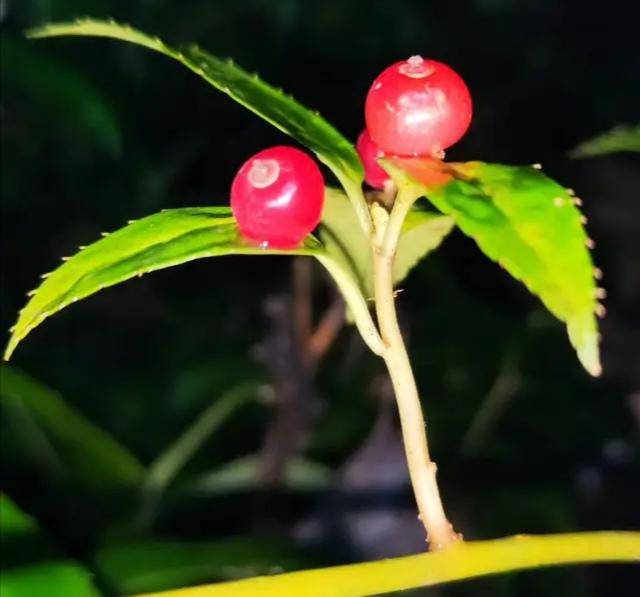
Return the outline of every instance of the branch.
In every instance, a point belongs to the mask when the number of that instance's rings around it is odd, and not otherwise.
[[[307,597],[324,597],[328,595],[343,597],[360,597],[435,585],[495,574],[548,566],[587,563],[620,562],[640,562],[640,532],[624,532],[606,531],[540,536],[521,535],[497,540],[457,543],[447,550],[372,562],[289,573],[274,576],[254,578],[146,595],[146,597],[237,597],[251,595],[266,597],[303,595]]]

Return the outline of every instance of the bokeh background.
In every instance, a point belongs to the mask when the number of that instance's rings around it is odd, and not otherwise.
[[[1,48],[2,254],[1,328],[7,331],[41,273],[55,268],[59,258],[136,218],[170,207],[225,204],[236,167],[260,148],[292,141],[173,62],[133,46],[95,38],[27,42],[21,34],[28,26],[80,16],[113,17],[175,43],[194,42],[255,72],[320,112],[353,140],[363,126],[363,100],[371,80],[387,64],[417,52],[452,64],[466,79],[476,102],[470,133],[447,155],[451,159],[543,164],[546,171],[581,195],[609,295],[603,329],[604,376],[594,381],[581,369],[559,323],[457,231],[405,281],[398,303],[427,412],[432,446],[449,515],[467,538],[490,538],[516,533],[640,527],[640,158],[630,153],[578,160],[567,155],[580,142],[618,124],[640,121],[640,47],[632,2],[461,0],[456,2],[343,0],[1,0],[0,5]],[[56,548],[91,567],[104,594],[150,590],[256,574],[411,553],[422,547],[383,363],[368,353],[352,327],[341,327],[332,286],[315,266],[282,258],[225,257],[158,272],[105,291],[51,318],[20,347],[2,378],[2,490],[39,522]],[[605,566],[547,570],[497,577],[417,592],[426,595],[632,595],[638,569]],[[314,322],[327,321],[328,341],[316,363],[311,363],[298,338],[310,303]],[[172,446],[184,463],[169,472],[155,460]],[[173,443],[196,425],[193,453]],[[140,490],[145,468],[156,461],[155,476]]]

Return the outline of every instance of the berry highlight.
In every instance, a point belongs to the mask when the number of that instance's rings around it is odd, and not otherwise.
[[[324,202],[324,180],[319,168],[311,157],[296,148],[285,146],[276,146],[257,153],[244,163],[234,178],[231,189],[231,208],[243,236],[251,242],[264,247],[285,249],[297,247],[319,222]]]
[[[442,152],[455,143],[464,135],[470,124],[472,115],[472,100],[465,82],[453,69],[443,63],[413,55],[408,60],[396,63],[384,70],[374,81],[368,93],[365,104],[365,115],[366,125],[373,141],[383,152],[401,155],[442,157]]]

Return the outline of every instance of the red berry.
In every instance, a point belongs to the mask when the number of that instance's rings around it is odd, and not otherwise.
[[[472,100],[465,82],[455,71],[443,63],[413,56],[407,60],[396,63],[386,69],[376,78],[367,95],[365,107],[365,116],[367,128],[373,140],[384,152],[402,155],[440,155],[443,150],[457,142],[465,133],[470,123],[472,114]]]
[[[231,207],[241,232],[248,239],[264,247],[281,248],[294,248],[319,224],[324,200],[324,182],[322,174],[314,161],[305,153],[292,147],[276,146],[257,153],[244,163],[234,178],[231,189]]]
[[[386,172],[380,165],[377,160],[385,155],[383,151],[374,143],[368,131],[364,129],[359,136],[356,145],[356,149],[363,164],[365,173],[365,180],[371,186],[377,189],[383,189],[386,181],[390,179],[389,175]]]

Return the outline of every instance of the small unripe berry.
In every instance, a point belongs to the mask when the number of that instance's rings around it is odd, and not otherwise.
[[[472,114],[472,100],[465,82],[455,71],[443,63],[413,56],[407,60],[396,63],[384,70],[374,81],[367,95],[365,107],[366,126],[374,142],[386,153],[402,155],[421,155],[440,156],[444,150],[458,141],[465,133],[470,123]]]
[[[319,224],[324,200],[324,182],[322,174],[313,159],[300,150],[285,146],[276,146],[257,153],[244,163],[234,178],[231,189],[231,207],[241,232],[249,240],[262,246],[283,249],[296,247]]]
[[[390,178],[386,172],[380,165],[377,160],[385,155],[383,151],[374,143],[368,131],[364,129],[359,136],[356,145],[356,149],[363,164],[364,168],[366,182],[372,187],[380,190],[384,189],[385,184]]]

